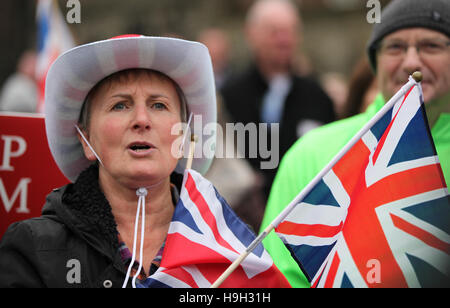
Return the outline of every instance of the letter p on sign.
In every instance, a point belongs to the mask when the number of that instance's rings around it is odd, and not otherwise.
[[[26,141],[22,137],[18,136],[14,136],[2,135],[1,138],[4,144],[3,149],[3,155],[2,164],[0,167],[0,171],[14,171],[14,167],[11,164],[11,158],[19,157],[25,153],[27,146]]]

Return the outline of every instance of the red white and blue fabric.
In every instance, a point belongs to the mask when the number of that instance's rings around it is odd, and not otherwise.
[[[312,287],[425,287],[450,285],[450,212],[449,195],[427,123],[419,86],[415,84],[400,101],[377,122],[363,136],[332,168],[275,230],[291,251],[310,280]]]
[[[75,46],[72,36],[67,26],[63,17],[59,11],[54,0],[39,0],[37,4],[37,15],[36,13],[38,36],[37,40],[38,46],[38,53],[36,71],[36,76],[38,84],[39,94],[39,100],[36,111],[42,113],[44,110],[45,82],[47,73],[51,65],[61,53]]]
[[[183,185],[180,196],[169,230],[162,258],[161,265],[157,272],[144,281],[142,286],[146,287],[209,288],[227,268],[250,244],[256,237],[230,208],[211,183],[194,170],[185,170]],[[273,261],[261,243],[224,282],[221,286],[227,288],[250,287],[254,288],[283,287],[291,287],[286,279],[275,266]]]

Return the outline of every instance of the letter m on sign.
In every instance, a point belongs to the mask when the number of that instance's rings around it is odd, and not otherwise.
[[[20,204],[18,210],[17,208],[17,213],[29,213],[29,209],[27,207],[27,203],[28,185],[32,180],[29,178],[22,178],[19,182],[11,197],[8,196],[5,186],[2,179],[0,177],[0,197],[5,210],[8,214],[10,212],[13,205],[20,194]]]

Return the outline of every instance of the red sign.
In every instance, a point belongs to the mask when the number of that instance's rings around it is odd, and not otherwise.
[[[62,174],[54,161],[49,148],[46,135],[44,117],[40,115],[17,113],[0,113],[0,239],[9,225],[13,222],[40,216],[46,197],[53,189],[69,183],[68,179]]]

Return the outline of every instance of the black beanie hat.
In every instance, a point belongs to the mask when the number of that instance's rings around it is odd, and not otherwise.
[[[441,32],[450,37],[450,0],[392,0],[383,10],[381,16],[381,22],[374,25],[371,38],[368,43],[367,49],[369,60],[373,70],[376,71],[376,52],[380,41],[387,35],[398,30],[406,28],[419,27],[427,28]]]

